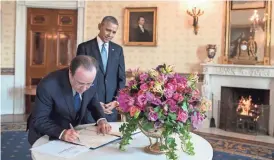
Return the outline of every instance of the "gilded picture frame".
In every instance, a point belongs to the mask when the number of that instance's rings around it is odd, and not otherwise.
[[[123,35],[124,45],[129,46],[157,46],[157,7],[126,7],[124,11],[124,30]]]
[[[265,8],[266,2],[264,1],[231,1],[231,10],[236,10],[251,9],[258,9]]]
[[[233,29],[232,26],[231,22],[232,16],[231,18],[232,11],[236,11],[236,10],[232,10],[232,2],[227,0],[226,5],[226,18],[225,39],[225,51],[223,55],[222,56],[222,63],[225,64],[232,64],[253,65],[270,65],[270,57],[271,31],[271,21],[272,3],[270,0],[263,2],[265,3],[265,7],[260,9],[263,9],[266,15],[264,25],[260,26],[263,31],[264,35],[264,39],[263,46],[260,47],[264,49],[262,53],[261,58],[262,59],[253,61],[255,63],[249,63],[248,61],[243,63],[236,59],[231,57],[231,52],[232,50],[231,45],[233,38],[232,36],[235,29],[239,30],[239,31],[247,33],[248,32],[244,30],[248,27],[252,26],[252,22],[247,26],[245,26],[246,28],[240,28],[234,25],[233,23]],[[249,9],[243,8],[245,9],[237,9],[237,13],[238,11],[243,12],[248,12],[253,13],[256,9],[251,8]],[[251,17],[251,13],[249,17]],[[242,27],[244,26],[242,25],[240,26]]]

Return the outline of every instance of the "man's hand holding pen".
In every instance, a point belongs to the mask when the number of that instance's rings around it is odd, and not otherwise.
[[[81,141],[79,139],[79,132],[76,131],[70,123],[70,129],[65,130],[62,136],[62,140],[69,142],[72,142],[73,143],[77,141]]]

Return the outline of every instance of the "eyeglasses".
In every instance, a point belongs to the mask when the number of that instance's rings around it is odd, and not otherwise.
[[[74,76],[73,75],[74,82],[75,80],[76,85],[81,86],[86,86],[91,87],[95,85],[91,82],[92,83],[83,83],[76,80]]]

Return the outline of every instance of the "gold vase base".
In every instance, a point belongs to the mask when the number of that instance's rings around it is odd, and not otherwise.
[[[146,152],[150,154],[161,155],[159,154],[164,154],[167,152],[163,150],[160,150],[160,148],[161,144],[158,142],[157,142],[153,144],[145,147],[144,150]]]

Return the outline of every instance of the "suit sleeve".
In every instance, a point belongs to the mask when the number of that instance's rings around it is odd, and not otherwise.
[[[124,88],[125,86],[126,81],[125,68],[125,62],[124,57],[123,50],[121,47],[121,52],[119,60],[118,73],[118,85],[116,95],[117,96],[119,90]]]
[[[77,48],[77,55],[76,53],[77,57],[79,55],[86,55],[87,54],[83,43],[81,44],[79,44]]]
[[[53,109],[53,105],[54,103],[52,98],[44,86],[40,85],[38,85],[37,92],[35,100],[35,106],[32,114],[34,126],[37,131],[43,134],[45,134],[51,137],[53,137],[58,138],[64,129],[56,124],[52,119],[51,121],[50,115]]]
[[[99,102],[97,93],[95,93],[93,97],[87,107],[95,121],[97,121],[102,118],[105,118],[104,114],[103,109],[100,104]]]

